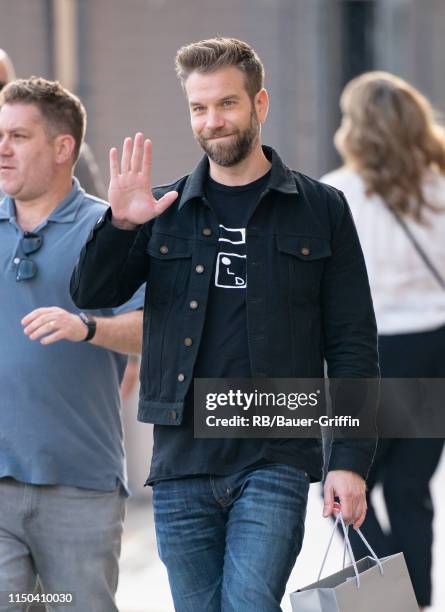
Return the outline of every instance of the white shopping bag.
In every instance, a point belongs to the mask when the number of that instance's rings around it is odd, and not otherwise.
[[[293,612],[418,612],[419,609],[403,555],[399,553],[379,560],[359,529],[357,532],[368,548],[372,556],[363,558],[356,563],[348,537],[348,530],[344,523],[341,513],[339,512],[328,546],[317,581],[295,592],[291,593],[290,598]],[[343,569],[321,580],[320,578],[339,520],[341,522],[345,539],[345,552],[347,548],[353,564],[344,567],[345,555],[343,561]]]

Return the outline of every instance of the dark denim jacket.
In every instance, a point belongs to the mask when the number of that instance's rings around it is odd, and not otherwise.
[[[272,164],[270,182],[248,223],[246,234],[247,262],[247,305],[248,337],[252,376],[256,378],[324,377],[324,359],[328,366],[328,376],[337,378],[378,377],[378,367],[376,325],[364,259],[349,208],[341,192],[287,168],[273,149],[263,147]],[[158,424],[181,425],[185,397],[190,384],[202,334],[210,283],[218,246],[219,226],[204,196],[204,183],[209,168],[205,157],[191,174],[170,185],[155,189],[156,198],[173,188],[179,192],[178,200],[158,218],[134,231],[119,230],[110,223],[109,212],[98,222],[82,252],[71,282],[73,301],[81,308],[113,307],[124,303],[143,282],[147,281],[145,305],[139,420]],[[374,450],[374,441],[338,440],[331,454],[330,469],[352,469],[366,475]]]

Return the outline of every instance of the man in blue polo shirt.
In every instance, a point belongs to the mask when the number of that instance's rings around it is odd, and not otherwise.
[[[75,599],[71,611],[110,612],[117,609],[114,602],[125,499],[127,491],[119,397],[119,387],[128,353],[140,353],[143,299],[139,291],[120,309],[79,312],[69,295],[69,279],[81,248],[96,222],[108,208],[104,202],[86,194],[72,174],[85,131],[85,111],[79,99],[56,83],[34,78],[10,82],[0,93],[0,188],[6,195],[0,205],[0,304],[0,371],[2,400],[0,414],[0,592],[32,593],[38,576],[45,592],[72,594]],[[25,610],[26,604],[1,601],[0,610]]]

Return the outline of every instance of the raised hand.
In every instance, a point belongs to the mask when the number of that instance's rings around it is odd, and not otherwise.
[[[153,197],[151,181],[152,142],[148,139],[144,139],[143,133],[137,133],[134,140],[128,137],[124,140],[120,169],[119,167],[118,152],[116,148],[110,149],[110,173],[109,200],[112,211],[112,223],[123,229],[132,229],[147,222],[163,213],[176,199],[179,194],[175,191],[170,191],[158,200]]]

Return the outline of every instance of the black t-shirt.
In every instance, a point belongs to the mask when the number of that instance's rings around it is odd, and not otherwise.
[[[249,219],[267,186],[270,176],[270,172],[248,185],[231,187],[220,184],[208,177],[206,184],[206,196],[220,226],[219,247],[210,288],[203,334],[194,370],[194,378],[247,378],[251,376],[247,331],[246,290],[248,280],[246,271],[246,227]],[[195,439],[193,424],[193,383],[186,399],[183,422],[181,426],[155,425],[153,456],[148,483],[152,484],[158,480],[202,474],[227,475],[257,463],[270,462],[280,462],[298,465],[298,460],[293,451],[295,446],[292,440],[234,439]]]
[[[198,378],[247,378],[251,376],[247,331],[246,294],[247,281],[246,258],[246,228],[249,218],[267,185],[270,172],[254,182],[243,186],[229,187],[216,182],[209,177],[206,184],[206,197],[219,223],[220,233],[217,256],[210,289],[202,338],[193,375]]]

